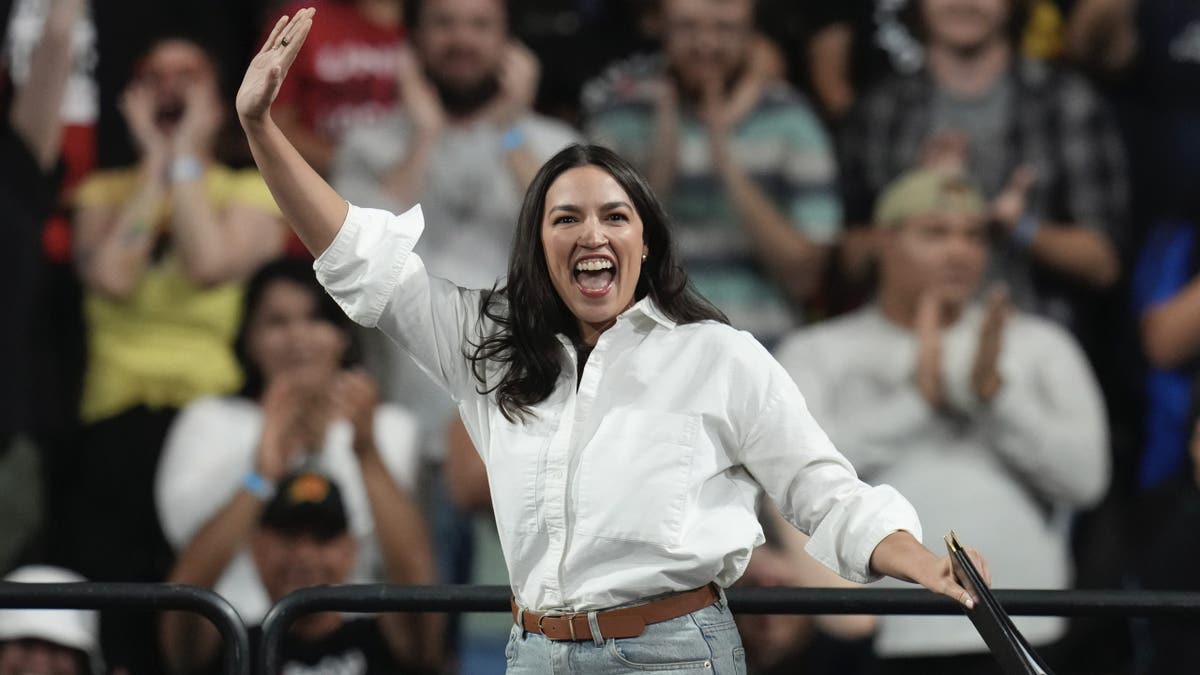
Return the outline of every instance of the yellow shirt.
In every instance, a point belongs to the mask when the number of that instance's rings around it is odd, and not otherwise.
[[[88,328],[88,364],[80,414],[85,423],[110,417],[136,406],[181,407],[199,396],[231,392],[241,385],[241,374],[231,347],[240,316],[242,285],[234,283],[211,287],[196,286],[187,279],[177,255],[169,248],[159,260],[151,261],[132,296],[120,301],[87,291],[83,309]],[[205,173],[205,189],[211,203],[219,211],[237,203],[279,213],[263,179],[253,170],[234,170],[214,164]],[[119,206],[132,197],[139,181],[136,168],[97,172],[80,187],[75,197],[76,207]],[[169,229],[171,207],[167,202],[159,213],[160,228]]]

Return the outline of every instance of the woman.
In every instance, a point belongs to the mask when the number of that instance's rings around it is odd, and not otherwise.
[[[121,99],[121,110],[136,148],[136,163],[92,173],[75,192],[72,238],[75,271],[82,282],[87,364],[79,404],[80,435],[53,472],[49,521],[54,561],[95,581],[161,582],[170,567],[171,555],[155,516],[152,486],[165,435],[177,411],[197,397],[235,391],[242,378],[229,345],[237,324],[242,285],[258,266],[282,253],[287,231],[258,172],[224,166],[218,159],[218,137],[228,111],[221,103],[215,59],[194,41],[174,37],[156,40],[138,62]],[[133,673],[162,671],[144,647],[151,629],[149,615],[105,620],[102,641],[111,666],[127,666]]]
[[[406,488],[413,488],[417,466],[417,425],[412,415],[392,405],[378,405],[373,382],[356,368],[351,323],[317,283],[308,263],[285,259],[267,264],[248,282],[235,350],[247,381],[239,395],[201,398],[182,410],[168,435],[155,485],[156,505],[167,538],[176,551],[182,551],[205,525],[233,517],[224,509],[245,490],[264,500],[281,476],[303,464],[329,475],[341,486],[351,529],[360,551],[355,580],[382,580],[376,507],[367,474],[382,466],[381,475]],[[235,537],[225,560],[215,551],[198,577],[230,600],[249,623],[259,621],[271,604],[244,542]]]
[[[690,290],[675,261],[665,216],[643,178],[603,148],[573,146],[556,155],[539,171],[526,194],[509,263],[508,286],[489,293],[464,290],[428,275],[412,248],[424,227],[418,207],[401,216],[349,206],[303,160],[271,120],[270,104],[311,25],[314,11],[308,8],[279,23],[249,68],[238,97],[238,111],[258,165],[281,208],[317,259],[318,278],[355,321],[383,329],[449,390],[488,469],[492,499],[514,593],[514,625],[507,651],[510,673],[542,673],[555,666],[572,672],[613,673],[650,668],[729,673],[744,671],[743,649],[720,590],[737,579],[762,536],[754,512],[755,496],[765,488],[792,524],[811,534],[809,553],[851,580],[866,581],[881,574],[911,580],[970,605],[973,600],[954,580],[948,559],[935,556],[919,543],[920,525],[910,505],[890,488],[864,485],[819,429],[787,375],[753,339],[724,325],[719,314]]]

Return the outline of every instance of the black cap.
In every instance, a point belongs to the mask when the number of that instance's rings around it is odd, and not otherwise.
[[[338,486],[328,477],[313,471],[306,470],[288,475],[279,482],[276,493],[264,508],[260,518],[260,526],[276,532],[292,535],[309,534],[320,540],[331,540],[343,534],[349,529],[345,507]]]

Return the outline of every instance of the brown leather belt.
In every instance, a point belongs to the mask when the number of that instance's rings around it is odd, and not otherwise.
[[[718,602],[720,595],[715,583],[676,594],[640,605],[597,612],[596,618],[603,638],[622,638],[637,637],[643,633],[645,626],[680,617],[702,609]],[[543,635],[553,641],[576,641],[593,639],[586,613],[565,614],[550,612],[544,613],[525,611],[522,615],[514,599],[510,599],[514,622],[519,624],[522,618],[524,631]]]

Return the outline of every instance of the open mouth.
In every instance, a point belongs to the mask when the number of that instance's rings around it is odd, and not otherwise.
[[[573,272],[577,288],[587,297],[603,297],[610,292],[615,281],[617,268],[614,260],[606,256],[587,256],[576,261]]]
[[[172,127],[178,124],[182,119],[184,112],[184,104],[181,102],[171,102],[161,105],[158,109],[155,116],[156,122],[160,127]]]

